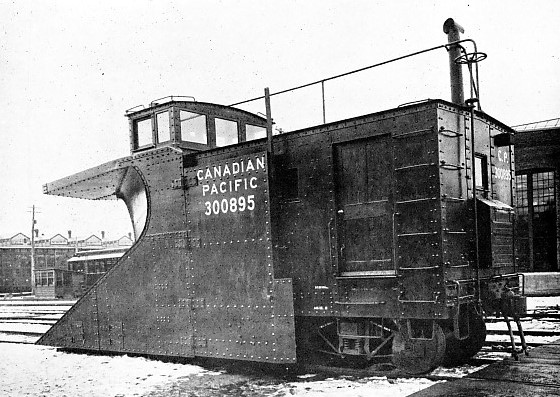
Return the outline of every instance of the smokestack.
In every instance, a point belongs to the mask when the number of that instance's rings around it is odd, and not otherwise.
[[[460,49],[458,45],[453,45],[448,49],[450,68],[451,101],[462,106],[464,102],[463,79],[462,74],[462,65],[455,63],[455,59],[461,55]],[[460,40],[460,33],[464,33],[464,29],[451,18],[448,18],[443,25],[443,31],[448,35],[448,44]]]
[[[70,230],[68,230],[68,238],[71,239],[72,237],[72,231]]]
[[[105,238],[105,231],[101,231],[101,239],[104,240]]]

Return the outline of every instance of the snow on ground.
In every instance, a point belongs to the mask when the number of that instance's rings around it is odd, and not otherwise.
[[[143,358],[95,356],[57,352],[55,348],[42,346],[0,343],[0,355],[2,359],[0,370],[2,377],[0,384],[0,395],[6,396],[142,396],[145,391],[178,378],[203,373],[203,369],[197,366],[173,364],[147,360]]]
[[[53,319],[57,320],[71,307],[70,305],[56,306],[57,305],[49,306],[39,304],[33,305],[28,302],[24,305],[9,304],[9,301],[0,301],[0,319],[5,318],[12,318],[15,316],[23,318],[34,318]]]
[[[17,334],[6,333],[0,332],[0,343],[2,342],[21,343],[33,343],[37,342],[40,337],[38,336],[27,335]],[[1,372],[0,375],[1,377]]]
[[[374,377],[370,378],[355,379],[335,378],[328,378],[321,381],[291,382],[279,385],[278,389],[274,391],[267,387],[261,388],[260,392],[272,392],[266,394],[272,396],[289,396],[322,397],[326,396],[347,397],[364,397],[368,396],[383,397],[389,397],[406,396],[421,390],[435,383],[426,379],[398,379],[394,380],[381,377]],[[264,394],[258,394],[258,387],[253,395],[264,395]]]
[[[525,339],[527,343],[533,343],[546,344],[551,343],[559,339],[558,335],[548,336],[530,336],[525,335]],[[487,335],[486,341],[491,342],[500,342],[509,347],[510,340],[508,335]],[[516,344],[519,348],[521,345],[520,338],[517,336],[515,338]]]
[[[359,378],[344,376],[329,378],[313,374],[287,378],[258,374],[243,374],[222,370],[208,370],[196,365],[169,363],[138,357],[89,355],[60,352],[51,347],[12,343],[0,343],[0,396],[81,396],[126,397],[130,396],[159,397],[187,397],[248,396],[357,397],[361,396],[392,397],[406,396],[430,386],[435,382],[425,379],[388,379],[384,377],[365,377]],[[467,366],[453,368],[437,368],[431,375],[436,375],[460,377],[486,366]],[[560,297],[528,298],[528,309],[558,306]],[[525,329],[542,329],[559,330],[560,323],[543,320],[523,321]],[[0,339],[15,342],[34,342],[36,336],[4,334],[0,331]],[[46,324],[22,324],[26,331],[42,331]],[[488,357],[497,353],[480,352],[478,357]],[[10,322],[3,322],[1,328],[10,327],[17,325]],[[21,309],[12,307],[12,315]],[[496,326],[492,323],[488,323],[489,329]],[[48,309],[57,310],[56,306]],[[496,327],[504,328],[505,324]]]
[[[138,357],[89,355],[60,352],[51,347],[4,343],[0,343],[0,396],[82,396],[124,397],[133,396],[166,397],[171,396],[208,397],[233,395],[238,396],[289,396],[356,397],[360,396],[393,397],[405,396],[430,386],[435,382],[424,379],[387,379],[383,377],[357,378],[345,377],[315,379],[316,375],[302,376],[289,381],[272,375],[252,374],[248,375],[208,370],[196,365],[169,363]]]
[[[52,326],[48,324],[34,324],[20,323],[0,322],[0,332],[4,331],[5,332],[24,332],[41,334],[47,332]]]
[[[527,306],[528,310],[532,310],[540,308],[551,307],[555,307],[560,308],[560,296],[549,296],[545,297],[527,297]]]

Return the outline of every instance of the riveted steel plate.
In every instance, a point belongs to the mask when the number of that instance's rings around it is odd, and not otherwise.
[[[270,219],[270,206],[268,160],[265,151],[252,154],[225,158],[205,158],[195,167],[185,169],[186,178],[198,178],[198,184],[189,188],[185,194],[190,238],[201,240],[199,245],[190,247],[190,271],[193,288],[193,296],[202,302],[192,309],[196,356],[200,356],[279,363],[295,363],[295,349],[292,288],[290,279],[275,280]]]
[[[107,273],[40,339],[38,343],[63,347],[109,351],[185,356],[189,357],[193,355],[192,343],[193,339],[189,305],[183,303],[192,297],[188,282],[188,246],[196,243],[191,240],[185,228],[184,191],[171,188],[170,181],[181,177],[183,160],[181,155],[167,148],[130,160],[141,177],[141,182],[146,184],[146,206],[142,215],[146,217],[145,230],[133,248],[123,255],[114,267]],[[72,325],[81,322],[83,337],[81,341]],[[132,207],[135,199],[124,197]],[[126,196],[128,191],[125,187],[119,193]],[[93,174],[90,181],[96,180]],[[68,178],[69,184],[74,178]]]

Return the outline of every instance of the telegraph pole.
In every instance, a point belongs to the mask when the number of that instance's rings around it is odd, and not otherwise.
[[[35,217],[35,207],[33,204],[32,209],[32,218],[31,241],[31,282],[32,294],[35,295],[35,226],[36,222]]]

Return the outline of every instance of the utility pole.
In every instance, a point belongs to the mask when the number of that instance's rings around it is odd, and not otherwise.
[[[266,129],[267,133],[267,146],[268,154],[269,158],[272,158],[272,141],[273,133],[272,129],[273,127],[273,123],[271,113],[270,94],[269,89],[267,86],[264,91],[265,91],[265,105],[266,109],[267,127]]]
[[[35,216],[35,207],[33,204],[32,209],[32,218],[31,241],[31,282],[32,294],[35,295],[35,260],[35,227],[36,223]]]

